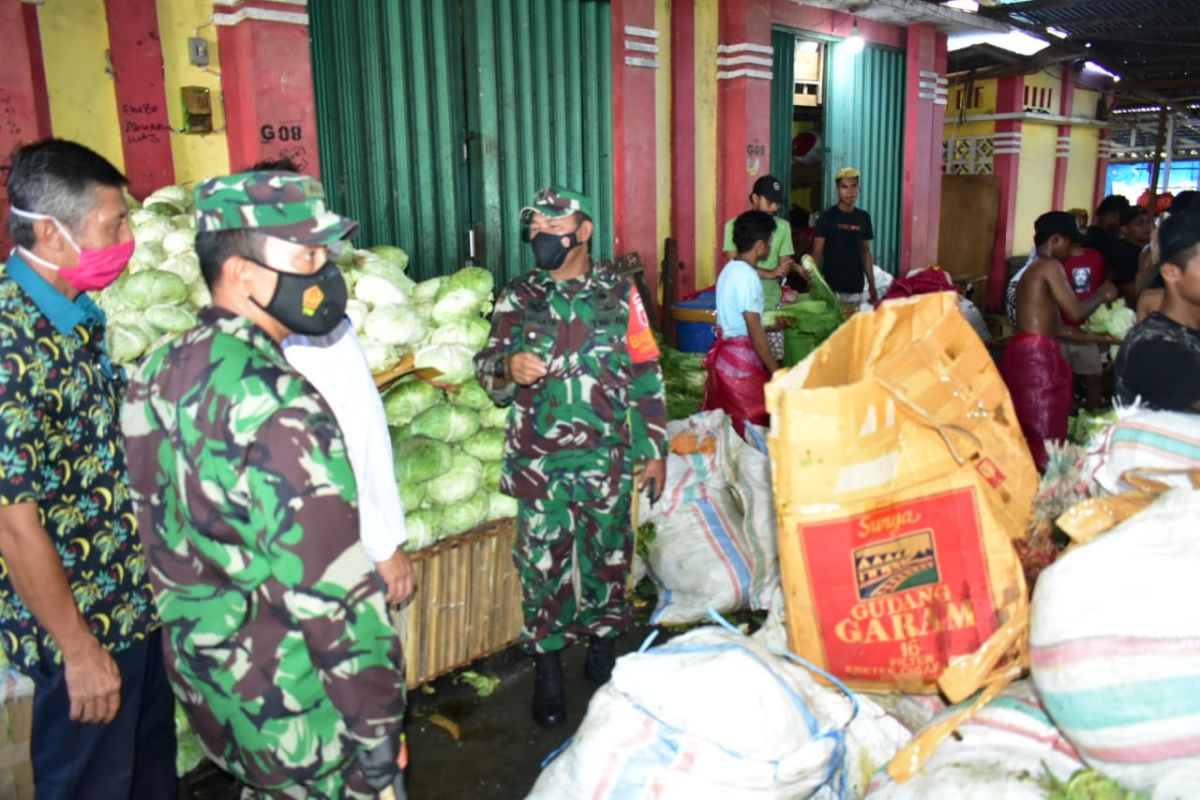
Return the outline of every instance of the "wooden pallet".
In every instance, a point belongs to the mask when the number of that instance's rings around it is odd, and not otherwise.
[[[520,586],[512,556],[516,535],[515,519],[506,519],[483,525],[469,532],[444,540],[413,554],[416,588],[413,598],[400,611],[393,611],[393,621],[404,645],[406,677],[410,689],[512,645],[517,639],[523,624]]]

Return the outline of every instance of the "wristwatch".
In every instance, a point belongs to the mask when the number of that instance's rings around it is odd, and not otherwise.
[[[506,375],[506,356],[501,356],[496,362],[493,370],[493,374],[496,379],[505,379]]]

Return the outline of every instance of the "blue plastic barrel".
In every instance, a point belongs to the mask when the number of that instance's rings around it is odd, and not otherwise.
[[[684,352],[697,353],[707,352],[714,342],[716,318],[715,303],[715,292],[707,292],[693,299],[674,303],[671,307],[671,316],[675,331],[676,349]]]

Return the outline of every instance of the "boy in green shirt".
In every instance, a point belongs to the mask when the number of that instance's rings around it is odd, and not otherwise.
[[[756,270],[763,284],[764,308],[770,310],[778,307],[781,300],[781,290],[780,279],[786,276],[791,269],[795,252],[789,222],[777,215],[784,200],[781,181],[769,175],[764,175],[755,182],[750,195],[750,210],[762,211],[771,215],[777,227],[770,240],[768,255],[757,263]],[[725,225],[723,250],[731,257],[737,257],[737,250],[733,238],[734,217]]]

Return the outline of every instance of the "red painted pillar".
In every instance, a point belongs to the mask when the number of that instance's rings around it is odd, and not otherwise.
[[[1062,124],[1057,127],[1056,157],[1053,183],[1052,208],[1061,211],[1064,205],[1065,190],[1069,163],[1072,126],[1068,124]],[[1075,84],[1068,66],[1063,65],[1060,93],[1060,114],[1065,117],[1073,117]]]
[[[999,184],[1000,196],[991,270],[989,274],[987,293],[987,305],[990,310],[1002,309],[1007,275],[1007,260],[1013,252],[1015,216],[1022,132],[1022,120],[997,120],[994,144],[993,168]],[[1021,112],[1023,107],[1024,76],[999,78],[997,90],[997,114]],[[1022,232],[1026,239],[1032,240],[1032,231]]]
[[[673,196],[671,229],[678,246],[678,259],[685,266],[676,276],[676,297],[682,297],[695,290],[696,261],[696,209],[694,200],[696,193],[695,131],[696,125],[695,76],[696,55],[695,48],[695,0],[674,0],[671,4],[671,39],[672,95],[671,126],[672,192]]]
[[[910,269],[937,263],[941,192],[942,148],[948,80],[944,77],[946,57],[946,37],[928,25],[912,25],[907,30],[906,62],[906,89],[902,231],[900,272],[905,275]]]
[[[613,0],[611,4],[612,36],[612,82],[613,98],[612,121],[613,159],[614,253],[618,255],[634,252],[640,253],[652,295],[657,296],[657,146],[654,118],[656,103],[656,78],[659,67],[659,32],[655,28],[655,9],[653,0]]]
[[[721,0],[717,65],[718,91],[718,162],[717,205],[719,209],[716,246],[718,271],[726,259],[722,246],[724,226],[727,220],[746,210],[750,192],[756,179],[770,172],[772,50],[770,4],[751,0]]]
[[[231,171],[240,171],[263,159],[286,157],[294,161],[301,170],[314,176],[320,174],[307,14],[296,5],[255,0],[216,0],[214,22],[217,26]]]
[[[4,60],[0,75],[0,259],[5,258],[12,245],[8,235],[8,199],[6,187],[9,154],[19,145],[35,141],[49,135],[51,131],[44,69],[35,7],[14,2],[0,2],[0,31],[4,32]]]
[[[140,199],[160,187],[174,182],[174,169],[165,91],[163,63],[155,0],[106,0],[106,10],[124,159],[130,193]]]

